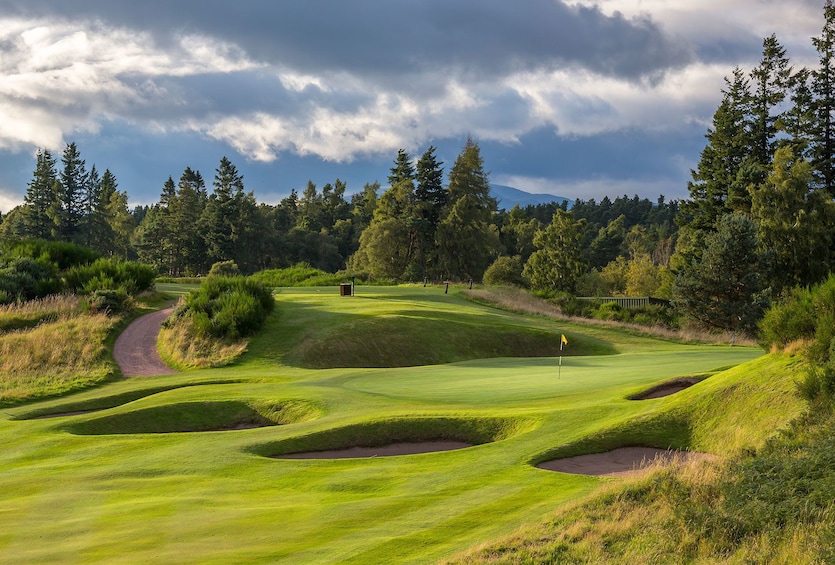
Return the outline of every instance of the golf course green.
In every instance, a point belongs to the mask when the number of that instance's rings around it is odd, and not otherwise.
[[[535,466],[552,458],[633,446],[705,451],[721,457],[760,443],[802,409],[799,400],[789,400],[792,379],[774,380],[773,365],[786,362],[753,347],[678,343],[625,330],[511,312],[471,302],[457,288],[445,295],[443,286],[359,287],[355,296],[340,296],[337,288],[277,288],[275,311],[241,358],[227,367],[160,376],[126,378],[70,395],[3,408],[0,418],[0,551],[3,563],[429,563],[442,560],[541,520],[613,479],[548,471]],[[284,458],[288,454],[452,441],[449,450],[376,457]],[[695,376],[700,382],[674,395],[648,400],[629,398],[664,381]],[[561,335],[569,342],[560,353]]]

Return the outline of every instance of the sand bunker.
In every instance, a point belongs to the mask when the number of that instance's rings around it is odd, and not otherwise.
[[[612,477],[625,476],[639,472],[653,465],[669,463],[675,460],[684,462],[714,459],[714,455],[704,453],[670,450],[642,447],[625,447],[603,453],[583,455],[544,462],[537,465],[538,468],[565,473]]]
[[[471,444],[455,441],[438,441],[430,442],[401,442],[378,447],[354,447],[346,449],[298,453],[272,456],[277,459],[330,459],[353,458],[365,458],[395,456],[436,452],[461,449],[472,446]]]
[[[701,381],[701,379],[690,377],[679,378],[668,381],[655,386],[641,393],[630,397],[631,400],[645,400],[659,398],[671,395],[686,389]]]

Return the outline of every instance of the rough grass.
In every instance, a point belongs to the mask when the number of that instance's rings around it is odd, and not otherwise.
[[[11,331],[32,328],[44,322],[53,322],[61,318],[73,317],[81,314],[83,309],[81,299],[74,295],[53,295],[41,299],[5,305],[0,305],[0,334]]]
[[[774,355],[739,368],[756,377],[750,380],[732,371],[721,375],[704,394],[693,395],[692,402],[679,402],[670,412],[655,417],[660,425],[635,427],[635,422],[547,455],[570,455],[577,451],[601,450],[610,444],[657,441],[663,428],[686,431],[681,437],[690,447],[707,446],[729,457],[718,462],[704,461],[659,468],[647,475],[624,482],[611,482],[588,500],[571,504],[537,525],[528,526],[507,537],[481,545],[447,562],[472,564],[537,563],[825,563],[833,559],[831,531],[835,531],[835,463],[833,443],[835,424],[829,407],[820,418],[800,415],[803,405],[790,391],[793,376],[802,374],[801,364],[787,356]],[[763,397],[773,398],[770,404],[762,404]],[[786,429],[786,422],[794,418],[794,424]],[[777,428],[787,430],[775,437]],[[745,382],[745,388],[732,385]]]
[[[61,308],[55,311],[51,302],[22,308],[22,317],[41,318],[37,326],[0,335],[0,403],[7,404],[29,399],[59,394],[101,383],[111,378],[116,372],[115,364],[109,359],[105,343],[111,331],[121,320],[102,314],[84,314],[74,308],[72,300],[61,301]],[[21,319],[6,309],[7,319]],[[51,321],[56,311],[60,313]]]
[[[167,365],[179,370],[220,367],[230,364],[247,350],[249,339],[227,340],[198,335],[193,331],[189,319],[180,319],[172,326],[161,330],[157,340],[158,350],[161,357]]]
[[[476,302],[502,308],[511,311],[547,317],[593,327],[610,328],[637,334],[685,343],[701,343],[734,344],[742,346],[753,346],[758,345],[755,340],[742,336],[738,336],[727,333],[710,333],[691,329],[675,330],[658,326],[650,327],[611,320],[596,320],[563,314],[558,306],[516,287],[491,287],[491,288],[468,291],[462,291],[462,295]]]

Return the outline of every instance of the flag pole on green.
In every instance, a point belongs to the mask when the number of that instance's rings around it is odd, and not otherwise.
[[[564,334],[561,334],[560,349],[559,363],[558,376],[558,380],[561,376],[561,374],[562,356],[563,346],[568,344],[568,341]]]

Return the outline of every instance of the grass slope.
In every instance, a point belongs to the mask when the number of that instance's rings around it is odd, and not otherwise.
[[[722,455],[762,444],[766,436],[795,416],[802,406],[789,393],[792,377],[754,348],[691,345],[503,311],[472,303],[436,287],[358,288],[358,297],[339,297],[334,288],[283,289],[277,295],[277,310],[237,363],[223,368],[115,382],[76,395],[9,408],[0,419],[0,488],[5,496],[0,518],[0,547],[6,563],[56,562],[301,563],[424,563],[441,559],[545,518],[556,509],[586,498],[608,480],[541,471],[532,464],[561,450],[600,448],[619,443],[703,448]],[[266,456],[290,450],[375,445],[392,440],[461,439],[474,446],[453,451],[374,459],[278,460]],[[674,397],[632,402],[626,397],[667,379],[708,372],[742,363],[748,364],[716,374]],[[555,356],[561,333],[570,341],[560,374]],[[241,419],[277,425],[228,432]],[[524,344],[526,357],[511,357],[517,348],[506,344]],[[768,414],[755,413],[764,401]]]

